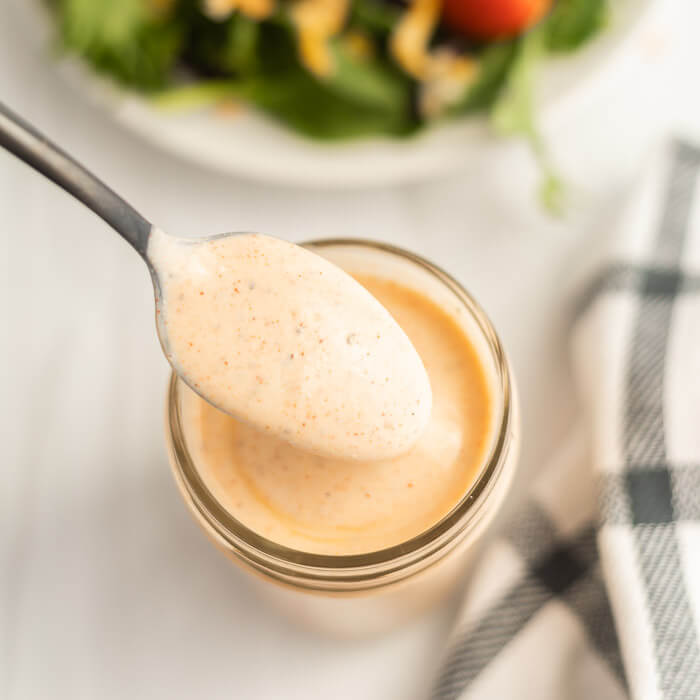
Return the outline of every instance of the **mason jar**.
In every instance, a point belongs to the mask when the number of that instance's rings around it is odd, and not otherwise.
[[[443,600],[462,581],[487,530],[503,502],[516,467],[520,432],[516,391],[508,360],[493,326],[479,305],[457,281],[427,260],[395,247],[366,240],[322,240],[306,243],[306,247],[351,273],[398,282],[421,293],[450,314],[472,343],[480,359],[491,392],[493,413],[487,449],[470,487],[452,509],[425,531],[403,542],[378,551],[347,555],[321,554],[293,549],[268,539],[250,529],[226,511],[204,482],[191,448],[193,439],[183,418],[184,400],[190,389],[173,374],[167,391],[166,436],[172,469],[184,501],[204,531],[219,549],[250,574],[250,583],[274,605],[306,625],[340,636],[360,636],[385,631]]]

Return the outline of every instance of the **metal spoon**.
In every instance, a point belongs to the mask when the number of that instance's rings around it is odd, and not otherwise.
[[[181,378],[199,395],[222,410],[300,448],[328,456],[358,459],[379,459],[397,456],[412,447],[428,422],[432,396],[426,371],[412,344],[384,307],[347,274],[321,257],[284,241],[252,234],[227,234],[194,240],[174,238],[155,227],[122,198],[0,102],[0,144],[75,197],[101,217],[134,248],[146,262],[154,284],[158,336],[167,359]],[[190,312],[184,327],[188,335],[183,342],[181,306]],[[265,308],[271,317],[266,322],[260,316]],[[246,278],[246,284],[234,284],[238,277]]]

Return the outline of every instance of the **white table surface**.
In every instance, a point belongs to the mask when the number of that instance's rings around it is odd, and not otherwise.
[[[433,676],[454,609],[454,601],[390,637],[357,643],[331,641],[297,629],[259,603],[236,568],[210,546],[183,506],[169,474],[162,434],[162,408],[167,369],[154,334],[151,285],[140,260],[102,222],[8,155],[0,153],[0,234],[2,241],[3,477],[0,489],[0,537],[3,558],[0,573],[0,698],[326,698],[378,700],[423,698]],[[448,269],[468,286],[490,313],[511,355],[521,391],[523,414],[523,461],[510,503],[522,496],[528,482],[574,420],[576,408],[567,363],[567,320],[574,295],[598,257],[628,188],[655,143],[670,130],[700,136],[699,46],[700,5],[692,0],[663,2],[629,49],[609,67],[605,88],[591,92],[575,123],[547,125],[548,140],[570,184],[573,202],[564,221],[545,218],[531,196],[536,174],[524,148],[514,143],[498,149],[488,163],[430,183],[376,191],[323,193],[268,187],[228,178],[182,162],[128,134],[58,79],[6,13],[0,23],[0,97],[68,148],[165,229],[177,234],[254,229],[297,240],[326,236],[375,237],[415,250]]]

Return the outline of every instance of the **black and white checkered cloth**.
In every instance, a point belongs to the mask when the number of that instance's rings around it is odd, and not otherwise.
[[[470,588],[434,692],[434,699],[603,700],[700,700],[700,149],[676,142],[649,174],[623,220],[614,263],[591,285],[572,333],[572,349],[585,420],[536,483],[528,499],[501,536],[487,550]]]

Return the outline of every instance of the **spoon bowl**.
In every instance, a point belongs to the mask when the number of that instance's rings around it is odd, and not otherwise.
[[[323,455],[353,459],[386,459],[406,452],[420,436],[430,416],[431,394],[426,371],[409,339],[383,306],[346,272],[309,250],[267,235],[240,233],[184,241],[153,230],[146,253],[155,279],[158,330],[166,357],[190,388],[224,412],[305,450]]]

